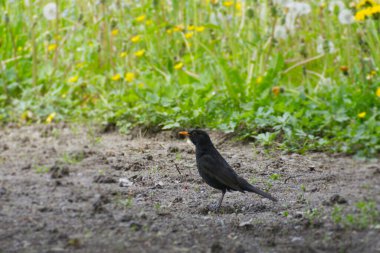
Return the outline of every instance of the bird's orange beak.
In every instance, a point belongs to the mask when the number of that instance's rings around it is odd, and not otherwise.
[[[189,136],[191,135],[186,131],[182,131],[178,133],[180,134],[178,135]]]

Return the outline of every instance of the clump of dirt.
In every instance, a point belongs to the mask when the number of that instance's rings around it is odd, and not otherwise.
[[[380,224],[378,212],[380,205],[380,168],[376,162],[365,162],[346,157],[315,153],[305,155],[289,154],[262,149],[251,143],[236,142],[219,133],[212,133],[212,138],[223,155],[239,174],[256,186],[268,191],[280,200],[277,204],[253,194],[227,193],[220,212],[215,214],[210,207],[217,202],[222,194],[203,183],[196,169],[194,147],[170,131],[157,134],[148,132],[149,138],[143,137],[145,131],[135,131],[130,135],[117,134],[110,125],[103,131],[74,125],[60,124],[0,129],[0,252],[107,252],[328,252],[376,252],[380,247]]]
[[[96,177],[95,175],[93,182],[98,183],[104,183],[106,184],[115,183],[118,181],[115,178],[103,175],[97,175]]]
[[[69,176],[69,170],[68,166],[64,166],[54,165],[49,170],[51,174],[51,178],[61,178],[67,176]]]

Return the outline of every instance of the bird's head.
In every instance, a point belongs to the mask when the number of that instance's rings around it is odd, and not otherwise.
[[[208,145],[212,144],[211,140],[209,136],[205,131],[196,129],[197,130],[192,130],[188,132],[186,131],[179,132],[179,134],[185,136],[189,137],[193,144],[197,146],[198,145]]]

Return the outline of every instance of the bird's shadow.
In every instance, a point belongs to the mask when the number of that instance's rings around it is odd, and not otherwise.
[[[240,204],[236,203],[237,204],[221,206],[219,210],[215,209],[215,205],[211,204],[199,207],[198,209],[198,213],[202,215],[206,215],[214,213],[214,214],[218,214],[249,213],[258,213],[265,212],[270,210],[270,207],[262,203],[258,203],[253,205]]]

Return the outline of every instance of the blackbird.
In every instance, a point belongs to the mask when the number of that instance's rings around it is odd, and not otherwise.
[[[222,191],[222,195],[216,207],[216,211],[218,211],[222,203],[226,191],[253,192],[273,201],[277,201],[277,199],[265,192],[253,186],[244,179],[236,174],[236,173],[220,154],[214,146],[209,136],[205,131],[199,130],[193,130],[189,132],[185,131],[179,132],[180,135],[188,136],[196,148],[196,161],[199,174],[207,184],[214,188],[218,189]]]

